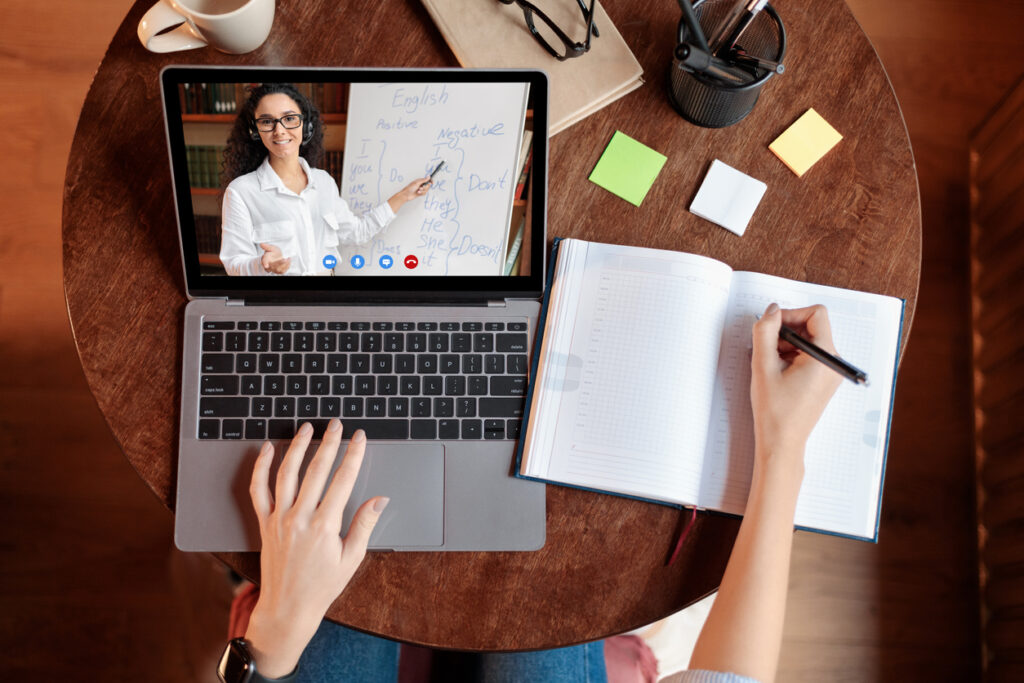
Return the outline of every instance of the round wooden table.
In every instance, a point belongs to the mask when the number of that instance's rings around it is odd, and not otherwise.
[[[791,0],[779,7],[789,38],[785,74],[768,81],[753,112],[739,124],[715,131],[695,127],[677,116],[664,96],[679,7],[668,0],[607,1],[608,12],[644,68],[646,85],[555,136],[551,143],[548,237],[565,236],[705,254],[738,268],[905,298],[904,344],[916,304],[921,257],[921,217],[913,157],[899,107],[875,52],[842,0]],[[87,380],[103,414],[132,466],[166,505],[173,506],[179,412],[183,310],[186,304],[157,75],[165,64],[458,66],[420,2],[319,3],[279,0],[271,38],[254,53],[234,57],[207,49],[164,55],[148,53],[136,38],[137,23],[153,0],[141,0],[130,11],[110,45],[83,106],[67,169],[63,212],[64,282],[72,327]],[[683,518],[668,507],[551,486],[548,490],[547,546],[535,553],[372,553],[327,616],[358,629],[417,644],[468,650],[519,650],[558,647],[604,637],[653,622],[717,589],[739,525],[738,519],[701,513],[675,565],[665,565]],[[711,161],[717,158],[767,183],[768,189],[744,237],[738,237],[686,211]],[[668,161],[639,209],[586,180],[616,128],[667,155]],[[791,173],[766,146],[811,106],[844,135],[843,141],[801,179]],[[220,554],[221,559],[245,576],[259,580],[258,554]]]

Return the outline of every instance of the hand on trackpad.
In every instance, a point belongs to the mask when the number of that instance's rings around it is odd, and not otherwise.
[[[369,549],[385,549],[426,546],[442,546],[444,539],[444,447],[439,444],[382,444],[369,441],[362,467],[345,510],[342,533],[346,533],[355,511],[369,498],[382,495],[390,498],[390,503],[380,518],[370,539]]]

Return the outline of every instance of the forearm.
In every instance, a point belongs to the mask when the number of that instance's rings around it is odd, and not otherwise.
[[[784,458],[758,458],[743,520],[715,601],[692,655],[690,668],[734,672],[768,683],[774,680],[781,644],[792,545],[794,513],[803,473],[802,454],[789,454]]]

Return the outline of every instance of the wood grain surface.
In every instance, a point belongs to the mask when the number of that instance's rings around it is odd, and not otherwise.
[[[718,258],[735,267],[906,298],[905,343],[916,304],[921,255],[920,208],[913,159],[899,108],[873,50],[842,0],[793,0],[781,11],[790,39],[785,74],[768,82],[753,113],[735,127],[705,131],[684,122],[668,105],[664,92],[678,11],[672,2],[608,2],[608,11],[645,70],[646,86],[552,138],[548,234],[695,252]],[[249,55],[231,56],[204,50],[168,55],[150,54],[139,45],[135,29],[149,1],[135,4],[113,39],[82,110],[67,169],[63,214],[65,291],[75,339],[89,386],[129,462],[166,505],[173,504],[184,291],[159,97],[158,72],[165,64],[455,66],[455,60],[419,3],[280,1],[269,42]],[[593,639],[655,621],[717,588],[738,526],[737,519],[702,514],[675,566],[663,566],[680,519],[677,512],[660,506],[548,487],[548,544],[538,553],[450,553],[372,554],[328,616],[356,628],[420,644],[472,650],[510,650],[554,647]],[[742,239],[688,213],[686,209],[714,157],[767,183],[769,190]],[[585,180],[616,128],[668,155],[669,161],[639,209]],[[803,178],[797,178],[766,149],[768,143],[812,105],[846,138]],[[258,578],[258,554],[223,555],[223,559],[247,576]]]

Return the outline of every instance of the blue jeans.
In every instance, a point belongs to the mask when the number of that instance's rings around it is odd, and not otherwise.
[[[458,657],[459,676],[448,678],[441,671],[440,680],[477,681],[488,683],[607,683],[602,640],[568,648],[523,653],[445,654],[446,658]],[[343,682],[348,683],[395,683],[398,678],[399,646],[396,642],[361,633],[324,620],[300,660],[298,682],[303,683]]]

